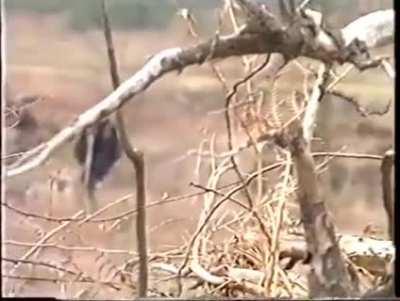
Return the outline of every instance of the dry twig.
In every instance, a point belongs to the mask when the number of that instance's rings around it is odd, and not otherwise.
[[[137,217],[135,227],[136,225],[136,234],[139,258],[140,262],[139,266],[138,283],[138,297],[146,297],[148,285],[148,273],[147,250],[146,219],[146,198],[145,175],[145,166],[143,154],[140,150],[133,148],[129,140],[129,139],[121,109],[116,111],[118,130],[123,148],[125,153],[131,162],[136,172],[136,203]],[[106,0],[102,0],[102,13],[104,25],[104,33],[106,41],[110,66],[110,72],[114,89],[118,88],[120,84],[117,63],[115,56],[115,52],[112,39],[112,34],[109,22],[106,5]]]

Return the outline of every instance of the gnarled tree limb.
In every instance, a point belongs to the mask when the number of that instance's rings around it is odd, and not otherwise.
[[[342,30],[342,34],[345,41],[345,45],[349,45],[355,38],[365,43],[369,48],[373,48],[383,46],[393,42],[394,34],[394,10],[388,10],[377,11],[361,17],[355,20],[346,26]]]
[[[213,39],[188,48],[172,48],[164,50],[155,55],[134,75],[123,83],[113,92],[93,107],[80,115],[68,126],[63,129],[51,139],[30,152],[6,170],[5,177],[11,177],[29,171],[43,164],[61,146],[75,137],[83,130],[93,125],[99,120],[113,113],[135,96],[142,92],[164,75],[172,71],[181,71],[186,67],[195,64],[201,64],[207,59],[227,58],[233,56],[253,54],[278,53],[287,58],[293,58],[299,56],[303,56],[327,62],[357,62],[361,67],[358,57],[354,57],[354,53],[362,52],[362,47],[357,43],[352,43],[355,33],[361,25],[365,27],[362,42],[371,47],[386,44],[390,42],[389,36],[393,36],[389,29],[393,27],[393,10],[373,12],[369,15],[368,19],[361,18],[354,21],[342,30],[343,39],[346,43],[345,47],[351,47],[345,56],[346,49],[338,49],[333,53],[331,48],[332,40],[326,46],[326,38],[320,40],[321,35],[315,35],[307,28],[314,21],[300,18],[297,23],[286,29],[282,28],[272,16],[268,14],[259,6],[248,0],[239,0],[240,5],[251,8],[247,24],[254,24],[256,30],[243,30],[237,33],[220,37],[216,43]],[[371,66],[370,62],[361,66]],[[384,18],[375,18],[383,14]],[[381,30],[382,25],[385,30]]]
[[[291,151],[295,166],[297,175],[298,187],[297,198],[300,206],[301,216],[304,226],[305,239],[308,251],[311,257],[310,265],[311,269],[308,275],[309,289],[309,293],[311,298],[336,297],[347,297],[355,294],[354,289],[346,269],[336,237],[334,226],[327,212],[317,179],[315,164],[311,154],[310,145],[313,135],[314,125],[316,118],[319,105],[325,93],[329,71],[322,66],[319,71],[310,99],[307,106],[302,126],[300,127],[298,136],[293,139],[289,147]]]

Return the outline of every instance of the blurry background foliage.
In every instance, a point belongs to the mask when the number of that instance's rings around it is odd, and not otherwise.
[[[204,1],[190,0],[179,1],[161,0],[108,0],[109,13],[112,17],[113,27],[120,30],[141,29],[161,29],[169,24],[179,7],[192,7],[200,9],[200,13],[206,12],[218,6],[218,0],[208,0]],[[98,27],[101,22],[100,15],[101,1],[97,0],[6,0],[6,8],[10,13],[19,12],[27,13],[28,12],[44,14],[63,13],[67,13],[69,17],[69,24],[73,30],[85,30]]]
[[[120,30],[141,29],[162,29],[170,23],[177,9],[182,7],[191,8],[196,11],[196,16],[200,22],[210,26],[215,26],[214,22],[209,23],[209,18],[215,16],[212,12],[213,9],[222,6],[222,0],[108,0],[109,11],[113,19],[113,27]],[[69,24],[72,29],[80,31],[95,28],[99,26],[100,22],[99,14],[100,4],[100,0],[6,0],[6,9],[10,12],[21,12],[25,13],[29,12],[42,14],[65,13],[69,16]],[[339,23],[350,21],[357,14],[361,14],[384,7],[387,8],[392,6],[392,1],[388,0],[337,0],[333,1],[323,0],[312,0],[310,5],[328,15],[331,22],[336,25],[344,25]],[[277,0],[264,0],[263,2],[273,6],[277,4]]]

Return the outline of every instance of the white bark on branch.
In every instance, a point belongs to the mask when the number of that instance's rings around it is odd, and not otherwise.
[[[324,87],[326,83],[327,79],[327,73],[325,65],[322,64],[318,72],[318,77],[315,83],[309,100],[308,101],[307,108],[304,116],[302,128],[303,128],[303,134],[304,138],[308,145],[310,145],[313,136],[319,105],[322,99],[324,91]]]
[[[350,259],[354,263],[359,266],[374,274],[380,273],[385,268],[385,264],[394,257],[395,250],[391,241],[381,240],[351,235],[338,235],[337,239],[339,243],[341,251],[345,253]],[[228,282],[240,284],[244,287],[255,288],[260,284],[265,276],[264,271],[226,266],[218,272],[213,273],[205,269],[195,261],[192,261],[190,267],[186,268],[182,274],[189,274],[190,269],[194,273],[196,277],[204,281],[213,285],[221,285]],[[305,241],[301,239],[297,240],[292,239],[283,241],[281,248],[281,254],[285,257],[294,257],[295,261],[300,261],[306,258],[308,250]],[[178,274],[178,268],[171,264],[159,263],[152,263],[151,268],[174,274]],[[258,286],[258,294],[263,294],[263,289]]]
[[[162,51],[156,55],[138,72],[132,77],[123,83],[112,93],[96,105],[79,116],[73,123],[62,130],[38,149],[38,154],[34,159],[19,167],[12,169],[8,169],[6,173],[6,177],[11,177],[28,171],[44,163],[60,146],[69,141],[77,135],[84,129],[95,124],[101,118],[109,115],[121,107],[128,100],[146,89],[149,85],[155,81],[165,73],[177,68],[177,55],[181,52],[181,48],[173,48]]]
[[[393,42],[394,34],[394,10],[392,9],[387,10],[377,11],[361,17],[352,22],[342,29],[342,33],[346,45],[348,45],[356,38],[361,41],[365,42],[369,48],[373,48],[387,45]]]
[[[283,30],[273,17],[257,10],[257,5],[252,5],[251,10],[256,12],[248,18],[255,18],[248,20],[248,24],[259,26],[254,32],[252,28],[234,34],[213,39],[185,49],[179,48],[174,48],[163,50],[151,58],[142,69],[123,83],[113,92],[93,107],[80,115],[68,126],[62,130],[51,139],[23,157],[7,169],[3,175],[10,177],[24,173],[41,165],[61,146],[75,137],[83,130],[93,125],[101,119],[111,114],[117,110],[132,98],[146,89],[158,79],[167,73],[175,70],[182,71],[185,67],[195,64],[200,64],[209,59],[224,58],[235,56],[253,54],[278,53],[287,59],[299,56],[304,56],[326,62],[340,61],[344,59],[337,53],[332,53],[331,48],[327,49],[321,46],[325,43],[326,35],[324,35],[324,41],[318,41],[319,34],[313,37],[303,23],[299,22],[298,26],[293,26],[287,30]],[[342,30],[344,41],[349,42],[355,37],[360,37],[366,41],[367,45],[375,46],[387,43],[394,34],[393,29],[393,10],[371,13],[359,19],[350,24]],[[240,0],[242,5],[255,4],[250,1]],[[256,18],[265,18],[260,20]]]

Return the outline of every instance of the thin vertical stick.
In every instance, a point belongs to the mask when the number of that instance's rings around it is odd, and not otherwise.
[[[383,204],[387,215],[388,221],[387,219],[388,227],[388,235],[390,239],[394,242],[394,234],[393,230],[394,222],[394,212],[393,193],[391,179],[391,175],[392,169],[394,162],[394,151],[389,149],[385,154],[381,164],[382,184],[383,200]]]
[[[133,148],[129,141],[121,109],[116,111],[116,115],[117,123],[117,127],[123,149],[128,158],[132,163],[136,171],[136,202],[137,212],[136,227],[137,245],[139,260],[138,291],[138,297],[146,297],[148,284],[148,270],[147,247],[146,218],[146,198],[145,175],[145,166],[143,153],[140,150]],[[115,89],[119,86],[120,82],[117,63],[112,38],[112,34],[108,17],[106,5],[106,0],[102,0],[102,11],[104,26],[104,33],[107,45],[107,50],[108,54],[110,71],[113,87]]]
[[[279,252],[280,232],[282,227],[283,217],[286,202],[288,193],[287,194],[289,184],[291,164],[291,156],[290,152],[286,152],[286,167],[284,172],[284,176],[283,180],[282,187],[279,192],[278,197],[277,218],[275,224],[276,226],[274,230],[272,241],[271,250],[268,273],[264,273],[267,275],[264,286],[265,288],[266,296],[269,296],[271,292],[271,286],[273,281],[276,274],[276,264],[279,259]],[[267,265],[264,266],[267,268]]]
[[[91,168],[93,160],[94,147],[95,135],[96,127],[87,131],[87,149],[85,161],[84,171],[83,178],[84,176],[83,182],[84,192],[85,210],[87,216],[95,212],[98,208],[96,199],[94,193],[94,188],[90,182],[92,175],[92,170]]]

